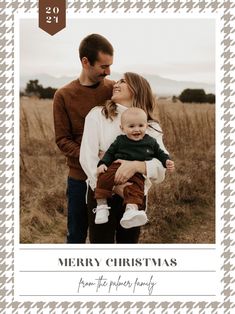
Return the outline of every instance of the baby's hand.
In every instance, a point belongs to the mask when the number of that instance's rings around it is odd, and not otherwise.
[[[174,161],[170,160],[166,160],[166,167],[168,171],[173,172],[175,170]]]
[[[99,154],[98,155],[99,159],[102,159],[104,157],[105,153],[105,151],[99,150]]]
[[[104,164],[100,165],[97,169],[97,175],[98,177],[101,173],[105,173],[107,170],[107,166]]]

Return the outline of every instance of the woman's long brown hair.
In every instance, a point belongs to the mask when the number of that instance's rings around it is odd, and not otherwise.
[[[146,112],[148,120],[152,120],[158,122],[158,121],[153,115],[154,109],[156,106],[156,101],[151,89],[150,85],[147,80],[140,75],[135,73],[130,72],[126,72],[125,74],[124,72],[124,78],[133,96],[133,107],[137,107],[142,109]],[[112,120],[117,114],[117,107],[114,101],[110,100],[105,103],[105,105],[102,111],[106,118],[110,118]]]

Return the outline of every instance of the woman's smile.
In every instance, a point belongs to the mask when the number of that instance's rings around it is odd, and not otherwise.
[[[128,107],[131,106],[133,96],[128,85],[125,80],[126,79],[121,79],[115,83],[113,89],[112,101],[113,101],[126,106],[128,105]]]

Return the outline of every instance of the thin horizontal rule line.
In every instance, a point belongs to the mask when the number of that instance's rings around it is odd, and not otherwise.
[[[84,270],[21,270],[18,272],[24,272],[22,273],[31,272],[29,273],[36,272],[78,272],[86,273],[93,272],[99,272],[97,273],[104,272],[116,272],[120,273],[125,272],[130,272],[130,270],[91,270],[90,271]],[[170,273],[177,272],[199,272],[207,272],[214,273],[217,271],[213,270],[164,270],[132,270],[132,272],[149,272],[153,273],[164,272],[172,272]]]
[[[133,297],[134,296],[141,297],[155,297],[159,296],[170,297],[188,296],[191,297],[193,296],[200,297],[204,296],[209,297],[214,297],[217,295],[213,294],[205,294],[195,295],[197,294],[187,295],[182,294],[176,295],[165,295],[161,294],[151,295],[114,295],[108,294],[110,295],[100,295],[94,294],[96,295],[87,294],[67,295],[34,295],[22,294],[24,295],[19,295],[19,297],[35,297],[33,296],[40,297],[47,297],[45,296],[52,297],[77,297],[81,296],[98,297],[109,297],[107,296],[118,297],[128,296]]]
[[[19,250],[57,250],[95,250],[211,250],[215,251],[217,249],[215,248],[137,248],[139,247],[135,248],[85,248],[77,247],[75,248],[19,248]]]

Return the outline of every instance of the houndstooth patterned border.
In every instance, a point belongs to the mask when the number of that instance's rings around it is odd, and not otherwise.
[[[235,280],[232,276],[235,269],[233,261],[235,254],[235,235],[234,192],[230,186],[235,180],[235,169],[233,160],[235,156],[233,146],[235,142],[234,113],[234,80],[235,66],[231,63],[235,55],[234,35],[235,5],[234,1],[179,1],[140,1],[122,1],[116,0],[110,1],[67,1],[68,12],[72,13],[81,12],[116,12],[124,14],[132,12],[141,14],[143,12],[150,13],[154,12],[171,13],[178,12],[219,14],[223,25],[221,30],[223,37],[221,44],[223,48],[222,58],[223,62],[222,70],[223,74],[221,81],[223,89],[221,96],[223,114],[221,118],[223,127],[220,131],[223,135],[222,147],[224,148],[222,155],[224,163],[220,170],[223,171],[223,202],[220,210],[223,210],[222,225],[221,233],[223,237],[221,244],[223,251],[221,257],[223,264],[222,269],[223,273],[222,284],[223,282],[222,302],[115,302],[31,302],[14,302],[14,192],[14,80],[13,76],[14,70],[14,14],[20,11],[26,13],[37,12],[38,1],[28,0],[6,0],[0,2],[1,29],[0,42],[0,57],[1,61],[0,70],[1,101],[0,122],[1,131],[0,144],[1,165],[0,170],[1,197],[0,228],[1,261],[0,268],[0,308],[2,313],[82,313],[86,312],[91,313],[105,313],[107,309],[109,313],[118,313],[122,308],[122,313],[140,313],[144,309],[150,313],[201,313],[233,313],[235,306],[234,298],[235,292]]]

